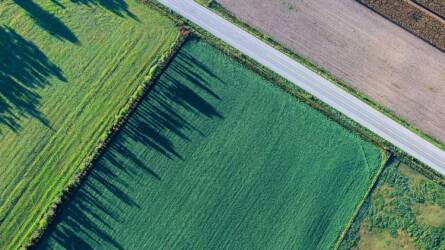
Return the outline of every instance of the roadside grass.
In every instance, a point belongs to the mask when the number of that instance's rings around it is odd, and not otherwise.
[[[402,249],[402,247],[408,249],[443,249],[445,242],[445,197],[445,187],[427,178],[416,171],[401,163],[396,161],[393,165],[387,168],[380,177],[378,185],[372,193],[366,205],[362,209],[361,214],[350,228],[339,249],[349,249],[353,248],[364,249],[371,247],[385,246],[384,249]]]
[[[15,249],[27,244],[35,230],[45,226],[46,221],[41,220],[49,207],[59,196],[74,174],[85,167],[95,150],[106,138],[108,131],[118,119],[121,111],[127,107],[132,97],[146,80],[150,71],[178,38],[179,33],[174,23],[154,10],[132,0],[102,1],[78,1],[64,0],[57,1],[5,0],[0,3],[0,138],[0,230],[0,249]]]
[[[361,201],[377,172],[384,157],[379,148],[346,129],[210,45],[197,39],[191,39],[185,44],[146,95],[120,132],[114,137],[110,145],[70,200],[65,203],[60,213],[46,232],[38,248],[122,248],[127,249],[238,248],[330,248]]]
[[[195,0],[195,1],[243,29],[283,53],[340,87],[369,105],[375,109],[381,112],[408,129],[420,136],[440,149],[445,150],[445,144],[422,131],[406,121],[392,111],[376,103],[368,97],[340,80],[325,69],[306,58],[294,52],[275,40],[271,37],[264,34],[240,20],[231,14],[214,0]],[[441,174],[424,164],[415,159],[403,151],[371,132],[357,124],[352,124],[350,129],[355,130],[370,139],[377,143],[381,146],[395,154],[398,158],[411,167],[419,171],[438,182],[445,183]],[[325,112],[329,113],[337,113],[332,108],[321,105]],[[344,123],[351,123],[347,121],[339,121],[345,119],[344,117],[337,121]],[[314,99],[309,96],[305,99]],[[334,117],[339,115],[333,114]]]
[[[213,0],[195,0],[196,2],[206,7],[210,7],[210,6],[213,2]]]

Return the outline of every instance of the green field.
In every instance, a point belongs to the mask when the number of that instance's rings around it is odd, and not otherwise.
[[[201,4],[205,6],[209,5],[212,1],[213,3],[213,0],[194,0],[200,4]]]
[[[381,151],[309,107],[207,44],[198,40],[190,40],[182,48],[158,81],[144,98],[137,110],[117,136],[80,188],[66,204],[63,210],[42,240],[40,247],[87,249],[91,248],[152,249],[216,249],[273,249],[294,248],[303,249],[326,248],[332,246],[350,218],[357,204],[363,197],[382,160]]]
[[[41,217],[73,175],[84,163],[100,140],[115,121],[118,114],[145,79],[148,71],[178,38],[179,32],[170,20],[136,1],[64,0],[0,0],[0,189],[0,249],[16,248],[27,240],[38,226]]]
[[[422,249],[445,249],[445,188],[405,165],[395,161],[392,165],[385,170],[380,178],[377,188],[373,192],[367,205],[362,208],[361,215],[356,220],[342,243],[341,249]]]

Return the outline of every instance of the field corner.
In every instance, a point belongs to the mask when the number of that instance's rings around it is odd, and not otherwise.
[[[303,65],[324,78],[328,80],[372,107],[376,110],[384,114],[401,125],[418,135],[442,150],[445,150],[445,144],[422,131],[409,123],[390,110],[374,102],[368,97],[357,90],[349,86],[337,78],[328,71],[313,62],[309,59],[302,56],[292,51],[282,44],[270,37],[262,33],[255,28],[247,24],[231,14],[231,13],[220,5],[214,0],[194,0],[198,3],[214,12],[225,19],[233,23],[244,30]],[[372,141],[386,150],[390,151],[399,158],[406,164],[433,179],[439,182],[443,181],[442,175],[404,152],[368,130],[360,125],[353,125],[355,131],[359,126],[358,132]],[[306,93],[303,97],[304,98],[311,96]],[[334,113],[331,107],[329,112]],[[309,97],[313,101],[315,97]],[[330,109],[325,107],[324,109]]]
[[[344,238],[349,230],[351,226],[355,221],[359,214],[365,202],[370,196],[375,188],[377,187],[378,181],[383,172],[384,169],[391,164],[392,161],[394,156],[389,152],[381,149],[381,153],[382,157],[381,162],[376,174],[375,175],[372,179],[370,184],[364,196],[358,203],[350,219],[343,229],[334,245],[333,249],[338,250]]]

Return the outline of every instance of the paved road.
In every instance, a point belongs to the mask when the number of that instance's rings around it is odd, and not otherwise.
[[[403,150],[431,167],[443,175],[445,175],[445,152],[441,150],[412,132],[361,101],[357,98],[338,87],[287,56],[214,13],[191,0],[157,0],[161,3],[214,35],[242,52],[290,81],[299,87],[305,90],[336,109],[368,129],[379,135]]]

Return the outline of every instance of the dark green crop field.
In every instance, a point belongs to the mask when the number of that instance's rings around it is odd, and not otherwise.
[[[150,69],[178,38],[179,33],[173,22],[134,0],[115,0],[111,1],[93,0],[2,0],[0,4],[0,227],[0,249],[15,249],[27,241],[42,221],[42,216],[74,174],[85,162],[115,121],[117,115],[144,81]]]
[[[143,100],[124,128],[119,133],[80,188],[67,203],[41,242],[40,248],[71,249],[110,248],[131,249],[216,249],[278,249],[289,248],[310,249],[331,247],[349,220],[357,204],[363,197],[383,158],[380,150],[294,98],[223,54],[210,45],[197,40],[187,42]]]

